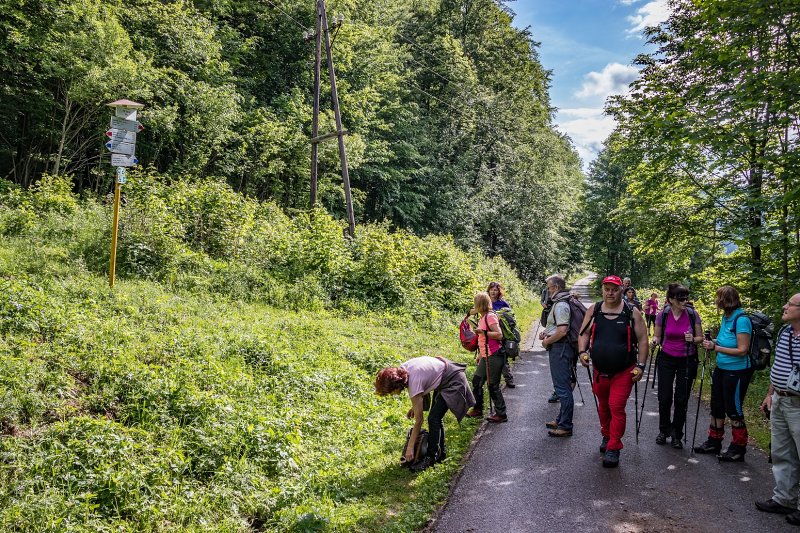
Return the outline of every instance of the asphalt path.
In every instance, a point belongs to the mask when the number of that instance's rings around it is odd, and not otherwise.
[[[619,469],[604,469],[601,464],[599,423],[586,370],[579,365],[579,382],[585,405],[576,387],[573,437],[549,438],[544,424],[556,417],[559,405],[546,403],[552,389],[547,353],[533,337],[534,327],[514,368],[516,389],[504,389],[510,421],[496,425],[484,423],[445,504],[427,529],[440,532],[643,532],[767,532],[800,531],[786,522],[783,516],[757,512],[753,501],[771,497],[773,481],[765,453],[750,446],[744,463],[719,463],[714,456],[690,455],[691,435],[695,417],[696,395],[690,400],[688,445],[682,451],[654,444],[658,429],[656,390],[648,389],[639,443],[635,444],[634,393],[629,399],[627,427]],[[704,441],[708,408],[701,407],[696,442]],[[590,278],[584,278],[572,288],[585,294]],[[644,380],[639,386],[639,406],[641,410],[644,393]],[[729,431],[724,446],[729,443]]]

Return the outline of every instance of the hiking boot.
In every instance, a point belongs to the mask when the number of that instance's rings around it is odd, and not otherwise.
[[[551,420],[553,421],[550,421],[545,424],[546,428],[551,429],[556,429],[558,428],[558,424],[555,420]]]
[[[507,422],[508,418],[507,415],[501,415],[495,414],[486,418],[487,421],[491,423],[502,423]]]
[[[694,447],[694,452],[700,454],[719,454],[721,450],[722,444],[720,440],[708,438],[705,442],[698,446]]]
[[[607,450],[607,446],[609,441],[609,437],[603,437],[599,448],[601,453],[605,454]]]
[[[755,507],[760,511],[769,513],[784,514],[790,514],[795,513],[796,509],[782,505],[777,502],[773,499],[770,499],[766,501],[759,501],[755,502]]]
[[[743,462],[745,454],[746,449],[736,445],[731,444],[728,449],[724,452],[718,455],[718,460],[722,462]]]
[[[410,466],[409,469],[413,472],[417,473],[422,471],[432,466],[433,466],[434,462],[432,458],[426,455],[424,458]]]
[[[792,513],[787,515],[786,517],[786,521],[793,525],[800,525],[800,511],[795,511]]]
[[[482,409],[477,409],[473,407],[474,408],[470,408],[466,414],[467,417],[474,418],[482,417],[483,413]]]
[[[506,381],[506,387],[510,389],[514,389],[516,386],[513,380],[509,381]]]
[[[614,468],[619,466],[620,450],[607,450],[605,453],[602,464],[603,468]]]
[[[548,399],[548,403],[555,403],[560,401],[559,397],[556,394],[554,390],[552,394]]]
[[[573,432],[571,430],[560,428],[556,428],[558,429],[553,429],[548,431],[548,435],[552,437],[571,437]]]
[[[655,440],[656,444],[661,445],[662,445],[666,444],[667,436],[665,433],[659,433],[656,438]]]
[[[683,449],[683,444],[681,438],[673,437],[672,437],[671,443],[671,447],[674,449]]]

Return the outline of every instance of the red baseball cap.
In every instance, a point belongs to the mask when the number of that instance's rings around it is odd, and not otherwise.
[[[621,286],[624,284],[623,283],[619,276],[613,275],[609,275],[604,278],[602,282],[604,284],[608,283],[614,285]]]

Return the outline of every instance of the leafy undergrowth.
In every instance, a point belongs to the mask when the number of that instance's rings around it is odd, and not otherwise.
[[[418,476],[396,467],[408,421],[403,417],[409,405],[406,397],[378,398],[371,387],[377,369],[422,354],[441,355],[465,362],[471,358],[457,343],[457,318],[423,306],[415,313],[370,312],[355,316],[337,310],[285,311],[257,303],[242,303],[217,294],[170,292],[153,281],[121,280],[112,292],[105,280],[64,257],[63,250],[43,244],[35,249],[23,238],[9,238],[0,245],[0,497],[0,531],[406,531],[420,528],[443,498],[478,423],[465,420],[460,429],[451,414],[447,416],[448,460]],[[531,304],[518,308],[520,323],[527,324],[534,310]]]

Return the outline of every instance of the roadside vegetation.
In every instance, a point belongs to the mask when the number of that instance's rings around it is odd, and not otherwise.
[[[461,251],[447,237],[420,238],[379,225],[361,227],[352,243],[343,237],[341,224],[322,212],[289,218],[272,205],[248,200],[215,181],[198,188],[165,187],[153,176],[141,174],[132,178],[121,224],[120,280],[112,291],[106,279],[111,209],[102,200],[75,197],[67,180],[47,177],[29,191],[0,181],[0,431],[0,529],[22,531],[403,531],[420,528],[443,497],[478,424],[447,417],[448,460],[418,477],[396,466],[407,427],[405,397],[378,398],[371,387],[377,369],[421,354],[440,355],[467,362],[471,357],[457,342],[457,323],[475,291],[491,279],[503,281],[523,326],[533,317],[535,299],[503,261]]]

